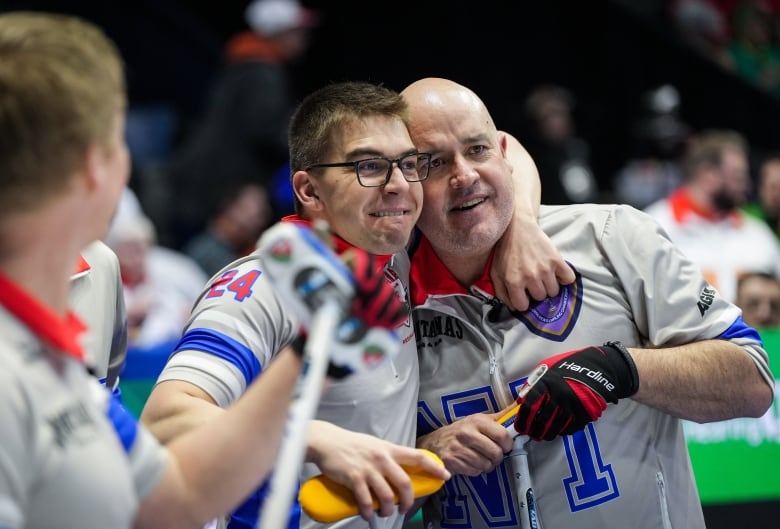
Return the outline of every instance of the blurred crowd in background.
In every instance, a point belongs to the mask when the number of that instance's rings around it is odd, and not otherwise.
[[[780,257],[780,135],[776,129],[780,115],[780,0],[620,0],[580,3],[485,2],[478,10],[463,2],[394,3],[392,13],[371,15],[349,4],[287,0],[256,0],[215,4],[211,2],[118,2],[108,5],[6,0],[3,9],[68,10],[96,21],[118,42],[128,63],[130,103],[126,133],[133,161],[133,179],[106,241],[120,257],[133,348],[171,347],[202,284],[225,264],[251,251],[262,230],[293,210],[288,181],[286,127],[288,116],[302,95],[332,80],[365,79],[399,88],[418,77],[439,76],[454,78],[483,93],[501,128],[514,134],[529,149],[541,173],[543,203],[622,202],[664,218],[673,239],[712,273],[710,280],[746,309],[745,318],[758,327],[780,325]],[[748,272],[775,287],[750,289],[753,281],[738,282]],[[723,254],[744,256],[723,267]]]
[[[124,404],[138,415],[167,358],[176,345],[206,282],[236,259],[251,253],[264,230],[293,210],[287,150],[287,120],[302,97],[332,81],[366,80],[399,90],[422,77],[446,77],[480,93],[499,127],[517,137],[530,153],[540,172],[543,204],[626,203],[653,216],[672,241],[697,264],[721,295],[741,307],[745,323],[756,328],[768,345],[780,342],[780,0],[547,0],[543,2],[492,0],[476,3],[465,0],[342,2],[319,0],[122,0],[100,3],[83,0],[0,0],[0,11],[26,9],[73,13],[99,24],[117,44],[126,63],[129,105],[125,132],[132,160],[132,177],[104,241],[118,257],[127,318],[127,357],[119,382]],[[705,511],[710,528],[735,526],[725,511]],[[778,401],[762,423],[776,433]],[[715,292],[704,289],[697,309],[705,313]],[[770,497],[776,510],[780,500]]]

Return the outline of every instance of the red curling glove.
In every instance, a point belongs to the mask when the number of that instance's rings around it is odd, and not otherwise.
[[[525,396],[517,400],[520,407],[515,423],[515,429],[521,434],[527,435],[534,440],[551,440],[560,435],[569,435],[582,429],[587,424],[598,419],[606,408],[608,402],[616,404],[619,399],[632,396],[638,390],[639,384],[637,369],[631,356],[620,342],[608,342],[601,346],[592,346],[579,350],[567,352],[548,358],[539,363],[547,365],[548,369]]]
[[[385,278],[384,271],[372,255],[360,249],[352,248],[341,256],[352,272],[354,280],[354,295],[349,309],[349,313],[341,323],[331,354],[331,359],[327,374],[330,378],[341,379],[357,371],[366,369],[366,350],[382,351],[385,356],[397,353],[398,342],[394,330],[409,318],[409,308],[404,299]],[[392,343],[387,342],[392,336]]]
[[[352,269],[355,283],[355,295],[352,302],[351,309],[352,315],[360,320],[368,327],[379,327],[393,330],[407,320],[409,316],[409,306],[403,298],[386,279],[383,268],[377,264],[373,256],[362,250],[354,248],[349,250],[350,255],[346,257],[347,265]]]

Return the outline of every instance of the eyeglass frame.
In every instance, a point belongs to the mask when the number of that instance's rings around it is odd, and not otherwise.
[[[357,160],[353,162],[323,163],[312,164],[304,168],[304,172],[316,168],[343,167],[353,167],[359,185],[367,188],[384,186],[388,184],[395,166],[399,168],[405,180],[410,183],[421,182],[427,179],[430,173],[432,158],[432,154],[428,153],[410,153],[395,159],[391,159],[386,157],[378,156]],[[359,164],[372,160],[383,160],[389,162],[388,171],[386,176],[383,182],[375,185],[365,185],[361,179],[358,169]],[[400,167],[400,161],[410,156],[427,157],[427,161],[428,171],[423,179],[409,180]]]

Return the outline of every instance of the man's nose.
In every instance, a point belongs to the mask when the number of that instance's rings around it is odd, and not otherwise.
[[[451,177],[451,185],[454,187],[467,187],[480,177],[475,167],[475,166],[462,156],[456,156],[453,160],[452,165],[453,169],[453,173]]]

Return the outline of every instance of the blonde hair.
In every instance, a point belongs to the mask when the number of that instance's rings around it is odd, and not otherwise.
[[[124,72],[120,56],[112,41],[95,25],[75,17],[55,14],[19,12],[0,14],[0,216],[27,210],[68,188],[68,177],[81,168],[87,148],[92,145],[107,145],[116,120],[126,105]]]
[[[717,167],[721,166],[724,151],[728,149],[734,149],[748,157],[749,145],[745,137],[739,132],[728,129],[709,129],[701,132],[693,138],[685,156],[684,165],[685,178],[689,180],[693,179],[700,168],[705,167]]]

